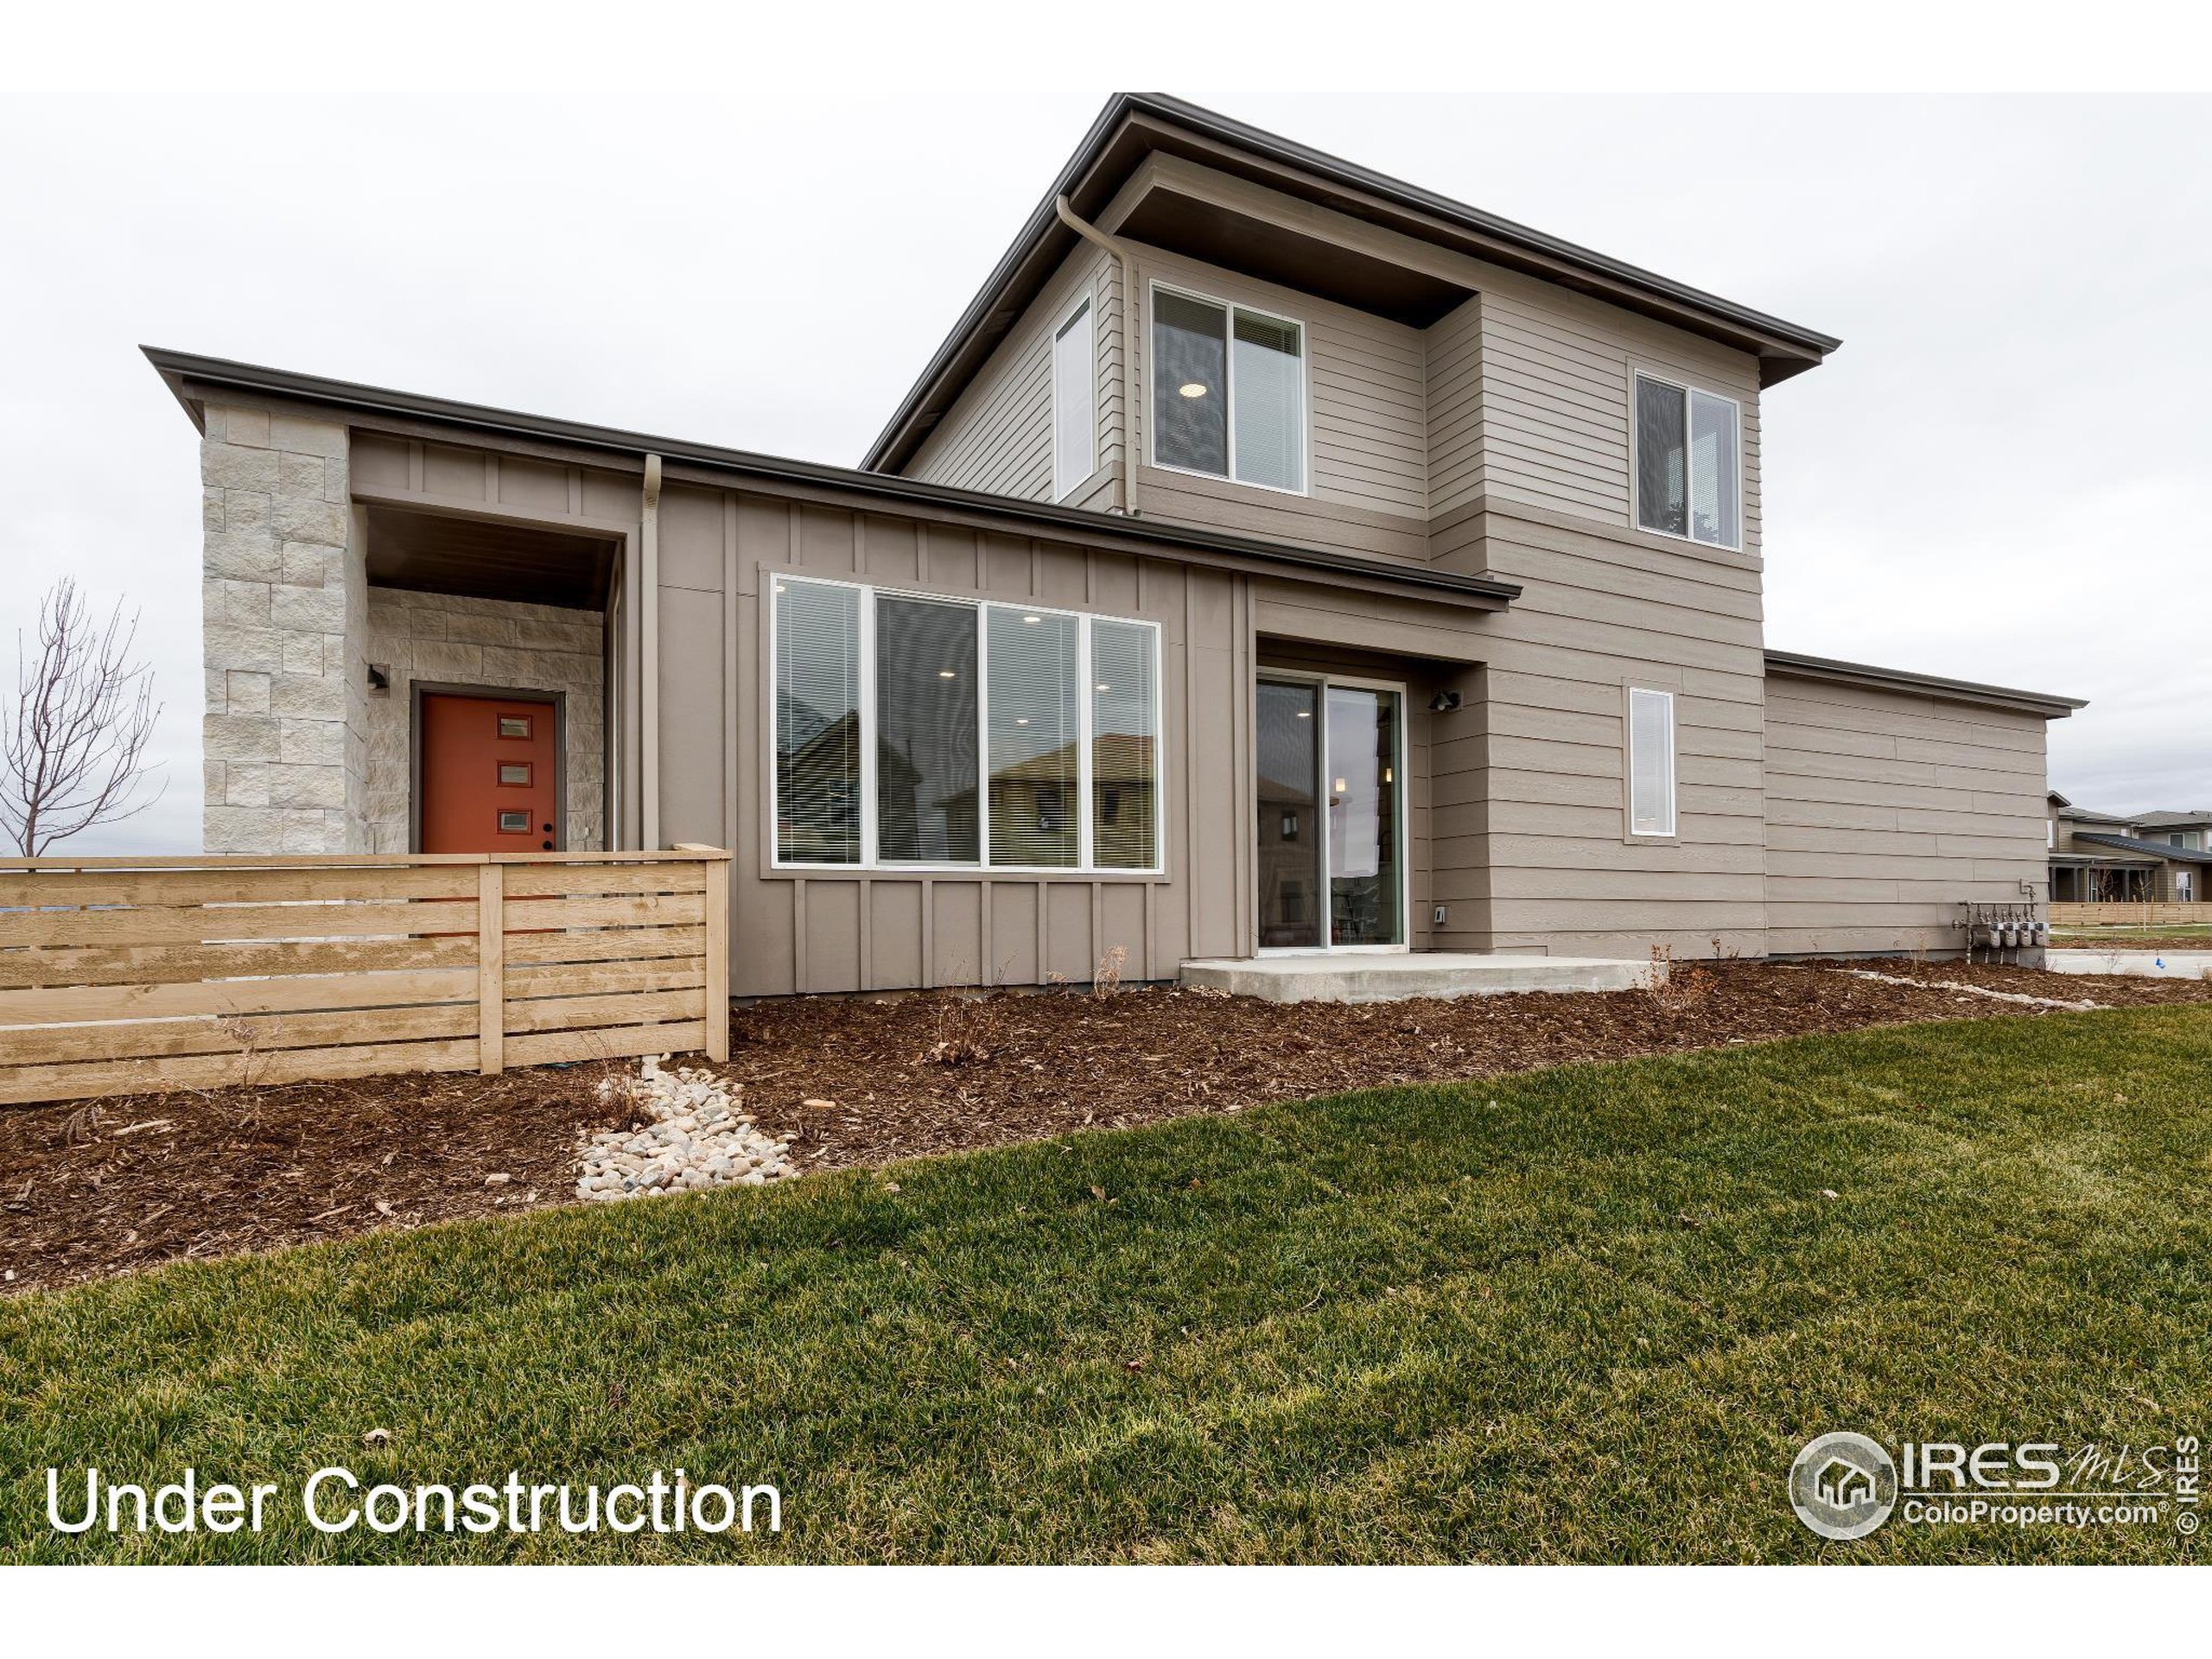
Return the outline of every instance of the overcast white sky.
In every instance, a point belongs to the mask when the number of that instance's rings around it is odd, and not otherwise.
[[[740,20],[565,56],[547,36],[522,58],[456,25],[435,72],[385,53],[368,20],[310,24],[293,8],[247,31],[18,55],[0,102],[0,634],[9,647],[45,582],[62,569],[137,606],[165,700],[168,792],[156,810],[78,851],[197,847],[198,493],[194,432],[136,348],[143,341],[683,438],[853,465],[1111,90],[976,62],[973,93],[940,74],[840,77],[835,46],[766,51]],[[2091,698],[2091,709],[2052,728],[2053,786],[2110,810],[2212,805],[2212,540],[2202,498],[2212,465],[2212,100],[2174,98],[1500,95],[1539,78],[1486,72],[1464,92],[1290,92],[1218,78],[1198,53],[1166,91],[1845,340],[1828,365],[1772,391],[1762,413],[1770,645]]]

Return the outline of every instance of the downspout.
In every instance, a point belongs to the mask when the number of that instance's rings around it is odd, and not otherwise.
[[[1085,239],[1107,251],[1116,260],[1120,289],[1122,345],[1124,422],[1123,462],[1120,482],[1120,511],[1127,517],[1138,517],[1137,454],[1137,308],[1134,260],[1127,245],[1076,215],[1065,194],[1055,198],[1055,210],[1061,221]]]
[[[662,483],[662,460],[657,454],[648,454],[645,458],[640,544],[639,617],[640,658],[639,669],[641,837],[645,850],[660,850],[659,611],[658,570],[658,512]]]

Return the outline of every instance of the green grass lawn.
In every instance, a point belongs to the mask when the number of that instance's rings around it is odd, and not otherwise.
[[[749,1190],[461,1224],[149,1274],[0,1302],[0,1555],[18,1559],[1702,1560],[2176,1559],[2170,1528],[2084,1532],[1890,1526],[1857,1544],[1822,1544],[1794,1519],[1783,1485],[1795,1452],[1815,1433],[1849,1427],[1884,1439],[2158,1442],[2212,1430],[2212,1008],[2196,1007],[1935,1025],[1325,1100]],[[332,1463],[372,1481],[622,1481],[658,1467],[781,1488],[780,1537],[315,1535],[291,1502],[308,1471]],[[60,1537],[45,1525],[44,1470],[92,1463],[120,1479],[275,1480],[285,1495],[259,1534]]]

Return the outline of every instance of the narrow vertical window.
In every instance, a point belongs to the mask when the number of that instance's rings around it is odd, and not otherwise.
[[[792,863],[854,864],[861,861],[861,747],[860,690],[860,594],[857,589],[781,579],[775,583],[777,850],[779,860]]]
[[[1092,724],[1091,728],[1092,862],[1101,868],[1146,869],[1155,863],[1157,810],[1156,743],[1157,702],[1152,628],[1100,619],[1091,623]]]
[[[1739,410],[1734,400],[1637,374],[1635,379],[1635,425],[1637,524],[1645,529],[1726,548],[1740,547]]]
[[[874,601],[876,855],[885,862],[971,864],[979,859],[977,776],[977,616],[970,605],[887,596]]]
[[[994,606],[987,612],[988,681],[987,702],[989,862],[995,866],[1057,868],[1076,867],[1079,857],[1078,780],[1082,703],[1078,677],[1078,619],[1063,614]]]
[[[1640,689],[1628,691],[1630,828],[1637,836],[1669,836],[1676,834],[1675,694]]]
[[[1087,298],[1062,326],[1054,338],[1052,361],[1054,500],[1062,500],[1077,491],[1096,471],[1096,402],[1095,390],[1096,359],[1091,305]]]

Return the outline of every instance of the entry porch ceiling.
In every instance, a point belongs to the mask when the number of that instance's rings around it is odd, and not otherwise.
[[[366,575],[371,585],[601,612],[607,600],[618,548],[613,540],[546,530],[526,529],[460,517],[381,507],[367,508]]]

